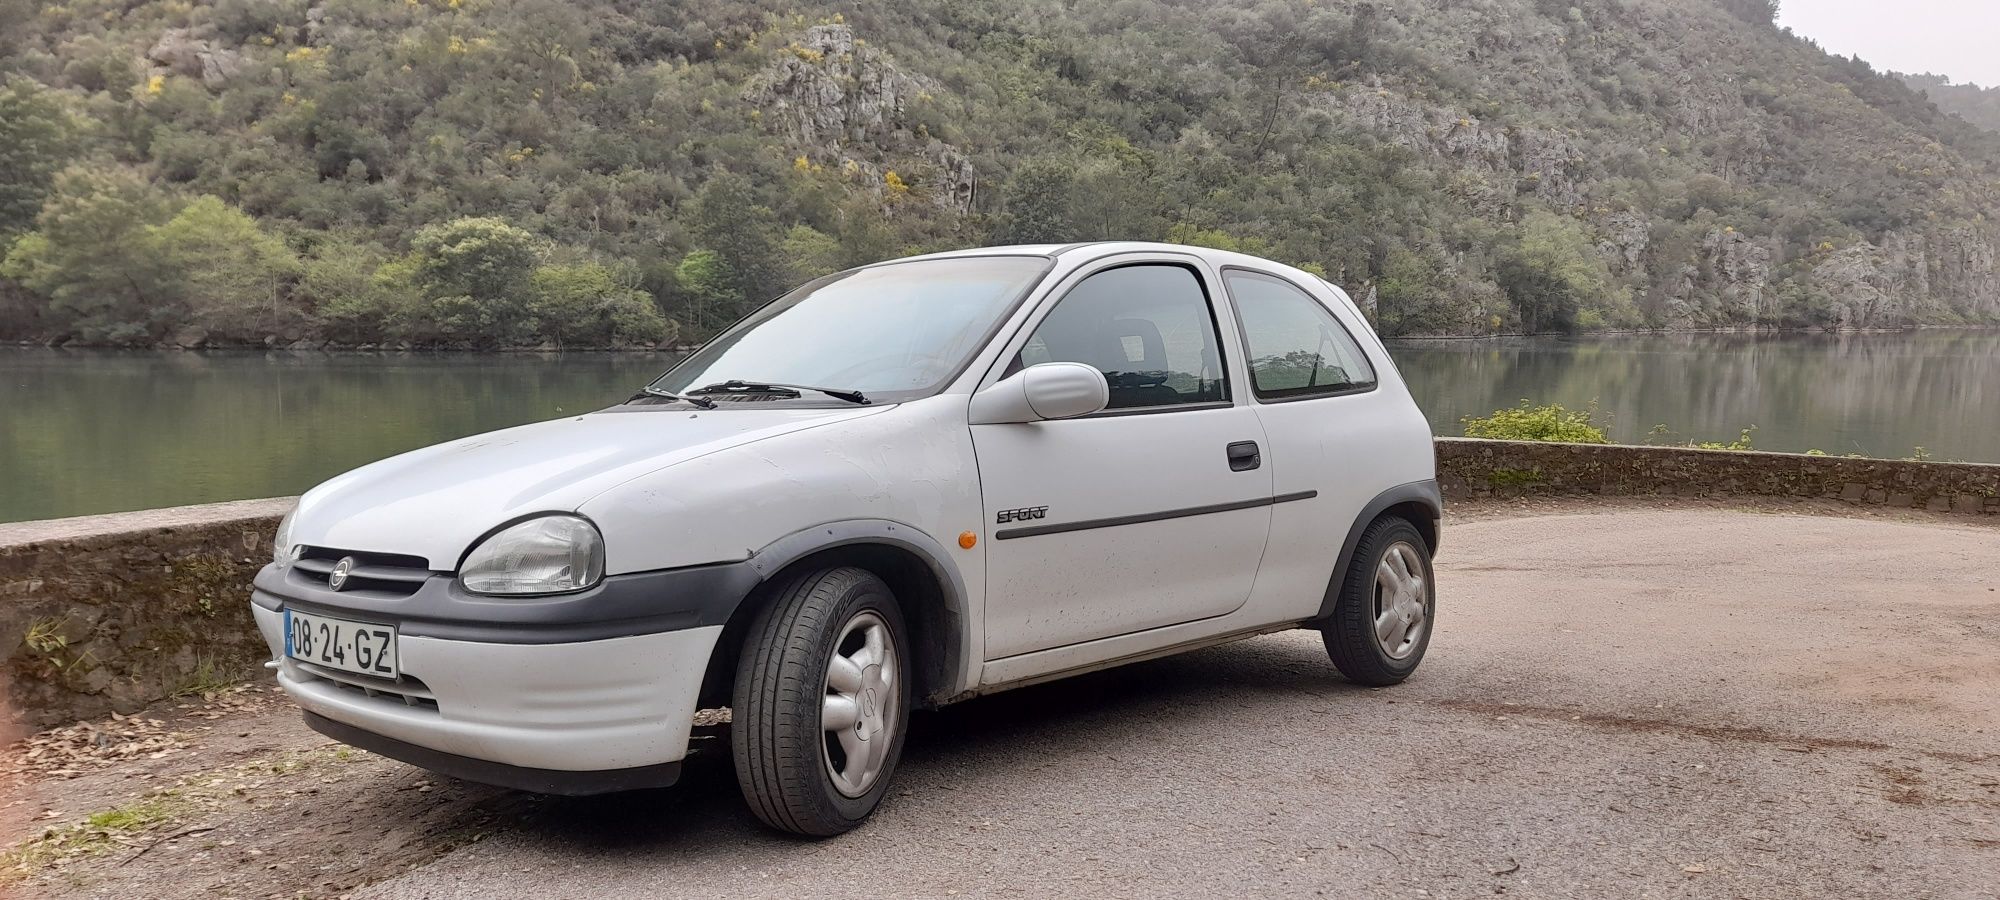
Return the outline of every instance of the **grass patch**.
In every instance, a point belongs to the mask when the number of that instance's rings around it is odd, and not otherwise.
[[[80,822],[48,828],[40,835],[0,855],[0,878],[16,880],[63,867],[74,861],[100,856],[118,849],[135,847],[130,838],[174,821],[182,810],[183,801],[171,792],[144,798],[123,806],[91,814]]]
[[[329,764],[352,764],[368,758],[367,754],[344,747],[288,751],[252,759],[184,777],[172,788],[160,790],[128,803],[93,813],[79,821],[53,826],[0,854],[0,885],[66,872],[74,879],[90,872],[87,868],[71,868],[82,862],[114,854],[135,854],[166,836],[171,829],[206,809],[213,816],[243,795],[246,788],[254,789],[275,779],[291,778]]]
[[[157,800],[146,801],[127,807],[109,810],[93,814],[85,819],[85,825],[89,828],[109,833],[141,830],[171,818],[164,803]]]
[[[237,678],[223,672],[217,665],[213,656],[204,656],[197,659],[196,666],[172,691],[170,696],[175,699],[197,695],[210,698],[238,684]]]

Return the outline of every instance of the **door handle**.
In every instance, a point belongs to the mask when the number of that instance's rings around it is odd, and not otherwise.
[[[1261,464],[1261,454],[1258,444],[1253,441],[1243,441],[1229,444],[1225,450],[1231,471],[1246,471],[1258,469]]]

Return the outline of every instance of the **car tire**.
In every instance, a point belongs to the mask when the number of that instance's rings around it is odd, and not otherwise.
[[[1389,515],[1371,523],[1359,541],[1345,576],[1331,618],[1321,627],[1323,642],[1336,668],[1349,680],[1366,686],[1386,686],[1402,682],[1416,670],[1426,652],[1435,624],[1435,589],[1429,546],[1412,522]]]
[[[733,688],[731,746],[739,785],[751,810],[766,825],[795,834],[822,837],[843,833],[862,823],[879,804],[899,760],[909,719],[912,659],[906,648],[904,619],[894,595],[880,578],[861,568],[837,567],[809,572],[779,584],[745,636]]]

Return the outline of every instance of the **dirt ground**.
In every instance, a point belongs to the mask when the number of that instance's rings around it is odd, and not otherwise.
[[[19,896],[157,897],[832,896],[1104,896],[1229,894],[1413,897],[2000,897],[2000,531],[1991,520],[1852,511],[1838,505],[1583,500],[1494,502],[1455,508],[1438,568],[1440,628],[1424,667],[1407,685],[1374,691],[1342,683],[1311,633],[1285,633],[970,702],[916,719],[896,792],[867,827],[828,842],[801,842],[761,832],[743,809],[714,736],[675,789],[605,798],[543,798],[452,781],[320,739],[265,682],[168,705],[141,718],[75,726],[14,746],[0,770],[11,783],[0,818],[27,824],[0,865]]]

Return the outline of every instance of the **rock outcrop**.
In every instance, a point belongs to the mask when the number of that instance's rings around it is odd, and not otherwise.
[[[1878,243],[1865,242],[1824,254],[1810,266],[1810,282],[1816,294],[1824,297],[1833,320],[1843,328],[1897,327],[1917,322],[1946,320],[1955,316],[1975,318],[2000,316],[2000,268],[1996,268],[1996,244],[2000,244],[2000,236],[1968,225],[1929,232],[1890,232]]]
[[[782,50],[774,63],[747,86],[743,97],[759,111],[761,119],[816,161],[868,176],[874,184],[883,185],[890,171],[948,211],[963,213],[971,209],[977,191],[971,160],[957,148],[933,137],[913,115],[916,104],[944,90],[934,79],[900,69],[888,55],[865,45],[847,24],[828,24],[809,27],[803,39]]]
[[[1580,216],[1592,233],[1599,256],[1613,276],[1648,283],[1662,326],[1676,329],[1744,326],[1776,321],[1784,315],[1771,286],[1799,273],[1825,311],[1824,324],[1849,329],[2000,319],[2000,230],[1984,222],[1893,230],[1845,248],[1824,248],[1815,260],[1780,270],[1773,236],[1747,234],[1723,225],[1705,233],[1685,259],[1656,259],[1655,220],[1635,210],[1587,209],[1606,177],[1577,139],[1561,131],[1488,123],[1462,109],[1371,84],[1337,86],[1314,101],[1345,127],[1366,131],[1420,156],[1435,170],[1476,174],[1467,201],[1480,212],[1501,212],[1518,196],[1529,195],[1551,210]],[[1690,133],[1718,134],[1739,112],[1742,101],[1711,96],[1713,84],[1683,78],[1678,86],[1706,100],[1681,110]],[[1739,187],[1754,180],[1769,158],[1770,146],[1751,136],[1735,145],[1735,170],[1716,184]]]
[[[1509,194],[1526,191],[1552,207],[1573,209],[1584,201],[1579,177],[1584,155],[1573,137],[1557,131],[1485,123],[1468,111],[1412,99],[1381,86],[1348,86],[1324,94],[1319,105],[1345,125],[1374,132],[1398,145],[1461,170],[1469,170],[1487,176],[1491,193],[1480,205],[1499,206]]]
[[[1599,237],[1597,248],[1610,270],[1619,276],[1642,270],[1646,253],[1651,243],[1650,222],[1644,214],[1629,210],[1613,212],[1600,218],[1595,226]]]
[[[219,46],[213,28],[172,28],[166,30],[147,52],[146,58],[154,68],[153,74],[176,74],[200,79],[211,88],[219,87],[242,72],[244,58],[239,50]]]

